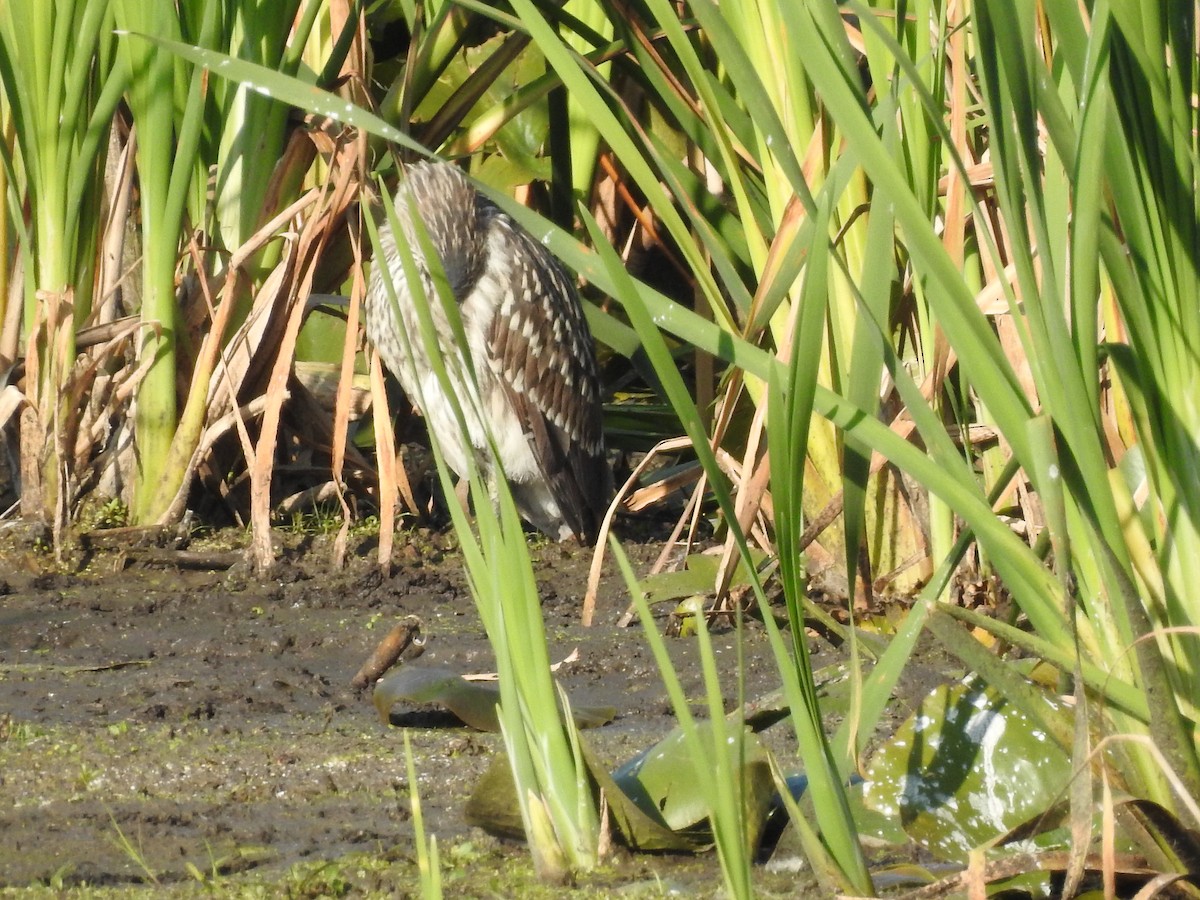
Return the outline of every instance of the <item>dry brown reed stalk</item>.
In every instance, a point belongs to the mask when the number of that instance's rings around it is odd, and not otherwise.
[[[4,304],[4,311],[0,321],[0,372],[7,373],[16,362],[20,354],[20,335],[23,307],[21,293],[14,287],[22,283],[23,259],[18,255],[15,261],[11,281],[13,287],[0,295],[0,304]]]
[[[773,520],[773,508],[768,489],[771,481],[770,452],[764,445],[764,430],[767,405],[764,401],[755,408],[754,417],[750,427],[740,468],[743,478],[733,485],[734,491],[735,512],[738,528],[742,534],[754,535],[760,547],[769,554],[774,549],[766,531],[768,521],[758,522],[761,514],[765,520]],[[728,591],[741,556],[734,534],[730,529],[723,545],[715,583],[713,609],[727,609]]]
[[[137,140],[136,131],[131,130],[126,141],[120,145],[118,134],[119,130],[114,123],[110,140],[110,147],[106,162],[106,180],[108,196],[108,208],[103,229],[97,277],[97,300],[93,307],[92,316],[96,324],[104,324],[116,318],[120,308],[121,289],[131,274],[141,270],[140,253],[137,259],[127,262],[127,236],[135,200],[134,179]]]
[[[334,407],[331,473],[342,518],[338,533],[334,541],[332,557],[334,566],[339,569],[344,565],[351,517],[351,509],[346,497],[343,475],[350,418],[354,368],[359,346],[359,322],[362,298],[365,290],[361,236],[361,228],[351,228],[351,241],[353,256],[352,283]]]
[[[296,342],[307,310],[306,301],[325,248],[335,227],[343,220],[347,209],[357,196],[356,176],[361,149],[356,143],[348,142],[337,151],[330,168],[330,184],[314,190],[319,192],[317,203],[303,223],[298,235],[286,243],[283,260],[273,273],[283,271],[277,290],[267,293],[269,307],[279,315],[274,320],[283,324],[282,332],[270,346],[274,359],[266,389],[267,403],[250,466],[251,492],[250,510],[253,560],[258,571],[266,571],[275,562],[271,540],[271,484],[281,415],[294,360]]]
[[[213,297],[206,279],[200,279],[200,293],[208,308],[211,325],[204,334],[193,370],[190,390],[170,451],[173,464],[183,466],[182,478],[158,523],[169,524],[182,517],[193,480],[215,441],[213,425],[232,413],[247,459],[252,447],[244,421],[240,419],[235,401],[242,391],[253,354],[261,335],[253,328],[263,320],[257,302],[247,319],[224,347],[225,334],[233,320],[239,283],[245,277],[241,268],[289,222],[317,200],[317,192],[309,191],[267,222],[231,255],[226,267],[223,285],[217,297]],[[204,271],[199,259],[199,248],[192,242],[192,252],[196,255],[197,271]],[[202,435],[212,438],[206,447]]]
[[[346,326],[334,400],[330,453],[330,468],[333,491],[341,513],[341,523],[333,544],[332,563],[340,569],[345,563],[352,513],[346,494],[344,475],[353,401],[354,369],[360,345],[359,339],[361,304],[366,287],[363,273],[362,226],[363,204],[359,202],[356,215],[346,217],[351,251],[351,290],[347,311]],[[360,15],[354,19],[355,38],[337,77],[345,84],[345,93],[361,105],[369,105],[368,74],[370,70],[365,17]],[[330,9],[332,33],[340,33],[349,26],[357,8],[349,0],[335,0]],[[367,183],[367,164],[369,157],[369,137],[364,131],[356,136],[359,185]]]
[[[23,304],[23,297],[19,286],[23,283],[24,257],[18,249],[11,247],[8,216],[0,216],[0,373],[7,373],[16,361],[19,351],[19,334]],[[14,119],[11,115],[3,115],[3,135],[1,137],[7,158],[12,158],[16,140]],[[7,196],[10,188],[8,168],[0,165],[0,196]]]
[[[706,491],[706,478],[698,465],[635,492],[634,487],[642,476],[661,455],[692,447],[692,442],[685,436],[661,441],[647,453],[617,492],[601,525],[582,605],[581,624],[588,627],[593,623],[601,573],[609,535],[618,509],[636,511],[656,502],[692,483],[697,483],[673,531],[648,574],[660,572],[673,560],[681,564],[690,553],[698,523],[699,509]],[[764,491],[757,503],[746,506],[754,511],[747,532],[764,552],[771,552],[766,527],[772,509],[769,494]],[[737,491],[749,491],[750,482],[741,462],[723,448],[713,447],[718,463]],[[630,606],[618,622],[623,627],[632,621],[634,611]],[[763,514],[768,518],[757,521]]]
[[[376,350],[372,349],[370,368],[378,471],[379,475],[379,500],[380,520],[378,554],[378,565],[385,577],[390,576],[396,517],[396,500],[399,481],[397,472],[403,469],[397,457],[387,398],[382,363]]]
[[[127,474],[132,470],[132,436],[125,421],[134,394],[150,367],[150,359],[135,365],[132,356],[134,339],[142,332],[143,324],[135,317],[126,317],[106,324],[83,330],[77,334],[77,348],[82,350],[72,375],[71,406],[78,411],[74,431],[71,467],[74,474],[71,488],[72,510],[96,485],[107,484],[106,493],[119,498]]]
[[[146,367],[131,364],[131,343],[143,327],[130,317],[78,331],[74,338],[77,355],[66,360],[68,330],[73,326],[61,300],[49,300],[37,309],[31,346],[35,345],[49,319],[58,321],[54,343],[63,358],[51,361],[50,374],[58,388],[41,379],[42,368],[35,355],[25,359],[24,392],[16,384],[6,385],[0,427],[20,409],[20,441],[22,461],[22,506],[24,516],[49,521],[55,541],[55,553],[61,555],[67,525],[82,499],[101,478],[103,469],[114,464],[113,422],[126,412],[133,391],[145,375]],[[52,473],[47,467],[52,453],[59,461]]]
[[[616,493],[600,525],[581,612],[581,624],[588,628],[593,624],[596,602],[606,549],[617,511],[622,508],[632,511],[640,510],[651,503],[655,503],[694,480],[700,475],[698,468],[681,474],[669,482],[661,481],[640,490],[633,491],[639,479],[649,468],[660,454],[691,447],[691,440],[681,436],[660,442],[645,455]]]

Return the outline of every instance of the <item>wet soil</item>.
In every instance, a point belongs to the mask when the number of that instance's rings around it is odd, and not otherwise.
[[[242,555],[192,542],[193,557],[119,551],[95,553],[77,573],[64,574],[44,549],[21,539],[0,536],[0,893],[77,890],[90,894],[150,889],[181,895],[287,896],[412,895],[419,890],[402,731],[381,723],[368,694],[353,690],[350,680],[387,631],[404,616],[418,615],[429,643],[418,664],[446,665],[464,673],[493,671],[493,659],[449,535],[416,531],[402,539],[395,575],[381,577],[370,537],[352,543],[348,567],[334,570],[326,539],[281,534],[282,561],[269,579],[256,578],[244,561],[227,568],[192,568]],[[673,887],[698,898],[720,893],[716,856],[622,854],[571,890],[538,888],[524,846],[495,839],[465,823],[462,810],[477,780],[502,748],[500,737],[441,722],[410,730],[427,830],[437,836],[447,897],[660,895]],[[629,599],[610,560],[593,628],[579,625],[590,552],[537,542],[533,547],[552,659],[579,652],[558,674],[574,703],[614,706],[619,712],[612,724],[586,733],[599,760],[617,766],[668,732],[675,721],[643,633],[614,626]],[[763,695],[778,685],[762,625],[751,622],[746,632],[747,696]],[[784,865],[759,872],[764,895],[803,896],[812,887],[807,875]],[[669,643],[689,697],[704,696],[692,639]],[[652,543],[626,548],[643,571],[660,548]],[[733,669],[733,634],[715,635],[723,663]],[[832,649],[817,645],[818,664],[835,662]],[[773,739],[788,765],[788,738]]]

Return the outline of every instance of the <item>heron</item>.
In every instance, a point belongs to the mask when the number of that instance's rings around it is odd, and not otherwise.
[[[496,470],[486,434],[490,428],[499,463],[523,519],[555,540],[593,541],[608,501],[610,480],[602,433],[602,398],[594,344],[574,282],[550,252],[498,206],[476,190],[458,167],[445,162],[423,162],[410,166],[393,199],[396,216],[429,304],[438,346],[465,417],[465,435],[422,341],[417,302],[405,274],[398,235],[384,222],[364,306],[365,332],[385,365],[426,420],[451,470],[464,479],[472,459],[495,495]],[[438,295],[412,221],[418,216],[444,272],[461,318],[467,346],[459,347]]]

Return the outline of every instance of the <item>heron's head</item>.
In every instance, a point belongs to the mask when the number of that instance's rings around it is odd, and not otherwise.
[[[479,276],[485,253],[483,230],[479,223],[479,195],[458,168],[444,164],[438,165],[421,162],[410,167],[395,197],[397,213],[412,246],[417,246],[415,231],[412,226],[411,210],[419,217],[439,257],[455,296],[461,298]]]

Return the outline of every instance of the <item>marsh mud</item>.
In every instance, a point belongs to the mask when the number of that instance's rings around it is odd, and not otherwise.
[[[327,539],[282,535],[281,561],[269,578],[255,577],[236,547],[210,551],[196,541],[186,558],[163,551],[95,551],[69,575],[37,544],[10,537],[0,547],[0,888],[4,893],[137,891],[254,896],[412,895],[419,890],[402,730],[381,723],[368,694],[351,688],[351,679],[388,630],[407,615],[419,616],[428,645],[417,664],[450,666],[463,673],[492,672],[495,664],[449,535],[417,531],[402,536],[394,575],[381,577],[369,537],[351,544],[348,566],[334,569]],[[474,786],[502,745],[500,737],[437,721],[410,731],[426,827],[438,840],[447,896],[480,897],[659,894],[673,888],[698,898],[720,893],[716,856],[615,854],[611,862],[568,892],[537,887],[524,846],[495,839],[464,821],[463,808]],[[578,655],[557,672],[574,703],[616,707],[614,722],[586,733],[596,758],[615,767],[669,732],[675,719],[641,629],[614,626],[629,601],[613,563],[607,563],[594,627],[579,624],[591,551],[536,542],[533,549],[552,659]],[[745,636],[746,694],[755,697],[778,686],[762,624],[750,622]],[[693,639],[669,642],[689,697],[704,696]],[[801,896],[808,876],[784,866],[759,872],[766,894]],[[732,692],[735,652],[729,630],[715,636]],[[660,547],[635,543],[628,551],[644,572]],[[780,753],[789,755],[787,730],[776,728]],[[818,665],[835,662],[834,651],[819,646]]]

